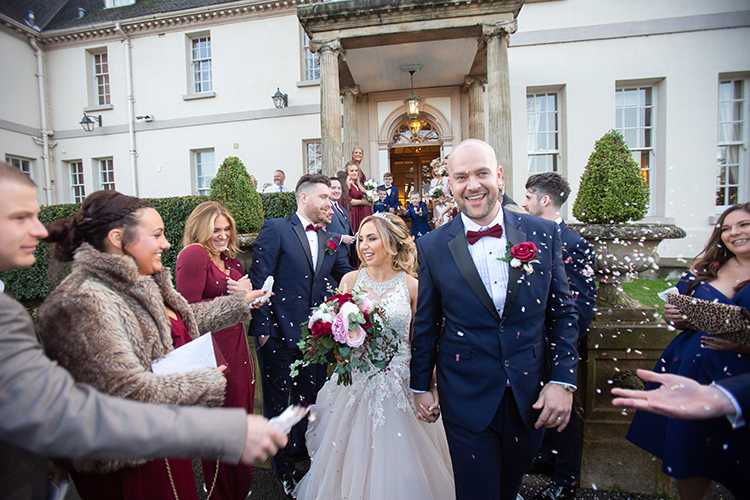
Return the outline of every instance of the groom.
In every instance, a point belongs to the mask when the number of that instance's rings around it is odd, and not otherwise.
[[[502,171],[490,144],[472,138],[459,144],[448,157],[449,182],[461,215],[417,241],[419,260],[419,293],[412,346],[411,383],[420,419],[434,421],[439,410],[430,392],[433,369],[437,365],[437,385],[454,472],[457,500],[484,499],[515,500],[523,474],[541,445],[544,427],[562,430],[569,422],[577,365],[577,316],[561,256],[561,242],[556,223],[504,210],[499,202]],[[528,252],[507,263],[509,246],[531,242],[538,249],[532,260]],[[443,317],[446,325],[441,336]]]

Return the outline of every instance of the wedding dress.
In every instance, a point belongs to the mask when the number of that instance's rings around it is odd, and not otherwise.
[[[398,353],[385,371],[363,373],[358,371],[352,372],[352,384],[348,386],[338,385],[336,373],[323,387],[311,412],[314,416],[308,425],[306,442],[311,458],[311,467],[295,490],[297,500],[385,500],[398,499],[421,500],[451,500],[455,498],[452,470],[442,420],[431,424],[418,421],[409,382],[409,364],[411,357],[409,338],[412,315],[405,272],[401,272],[391,280],[380,284],[371,280],[365,267],[358,274],[354,287],[363,286],[370,300],[384,307],[389,324],[399,335]]]

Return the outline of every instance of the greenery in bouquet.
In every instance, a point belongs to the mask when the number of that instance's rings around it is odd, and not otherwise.
[[[444,195],[442,188],[439,184],[432,188],[431,188],[427,196],[429,198],[433,200],[436,200]]]
[[[315,363],[327,363],[331,358],[331,352],[338,363],[333,372],[338,375],[338,385],[351,385],[351,371],[371,372],[372,367],[379,371],[386,369],[398,351],[398,336],[394,329],[387,327],[387,320],[383,308],[372,303],[361,288],[356,288],[350,293],[338,293],[314,309],[307,322],[302,324],[302,335],[298,345],[303,355],[303,359],[295,361],[291,366],[291,378],[297,377],[300,368]]]

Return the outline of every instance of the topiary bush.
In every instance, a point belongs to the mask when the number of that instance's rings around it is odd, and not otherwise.
[[[259,230],[264,220],[264,211],[260,196],[257,192],[243,163],[238,157],[230,156],[225,159],[212,180],[210,198],[223,204],[227,207],[235,221],[238,233],[251,233]]]
[[[296,199],[293,192],[286,192],[284,193],[266,193],[261,195],[266,219],[288,217],[295,213],[296,209]]]
[[[578,193],[573,206],[573,215],[581,222],[591,224],[619,224],[643,219],[648,209],[649,197],[649,190],[638,164],[632,157],[631,153],[622,135],[615,130],[611,130],[595,143],[594,150],[590,156],[581,179]]]

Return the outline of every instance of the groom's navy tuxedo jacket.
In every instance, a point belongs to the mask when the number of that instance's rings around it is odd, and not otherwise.
[[[469,253],[462,218],[458,217],[417,241],[419,264],[419,293],[412,346],[411,387],[417,390],[429,390],[433,367],[437,363],[438,387],[442,415],[446,422],[477,431],[487,428],[495,415],[507,386],[511,387],[525,426],[532,427],[540,412],[530,408],[537,399],[543,381],[552,380],[575,385],[578,356],[576,348],[578,318],[566,277],[561,254],[562,245],[557,225],[553,222],[503,209],[505,230],[509,242],[515,244],[531,240],[538,248],[537,263],[533,264],[535,272],[530,274],[519,268],[509,267],[508,291],[502,317],[498,313]],[[444,316],[446,330],[440,339],[441,323]],[[546,347],[545,332],[549,333],[550,347]],[[507,262],[497,261],[497,265],[509,266]],[[549,378],[544,379],[549,365]],[[551,326],[547,332],[545,322]]]
[[[321,302],[329,285],[334,288],[343,275],[353,270],[347,262],[344,252],[336,251],[329,255],[325,248],[332,235],[324,230],[318,231],[318,254],[317,265],[314,273],[310,247],[299,217],[295,214],[287,218],[270,219],[265,221],[253,245],[252,264],[249,275],[254,288],[260,288],[269,274],[274,276],[274,295],[271,299],[271,305],[265,304],[253,313],[249,331],[252,336],[270,335],[293,347],[299,342],[301,334],[300,325],[308,319],[312,308]],[[331,275],[336,281],[332,282]]]

